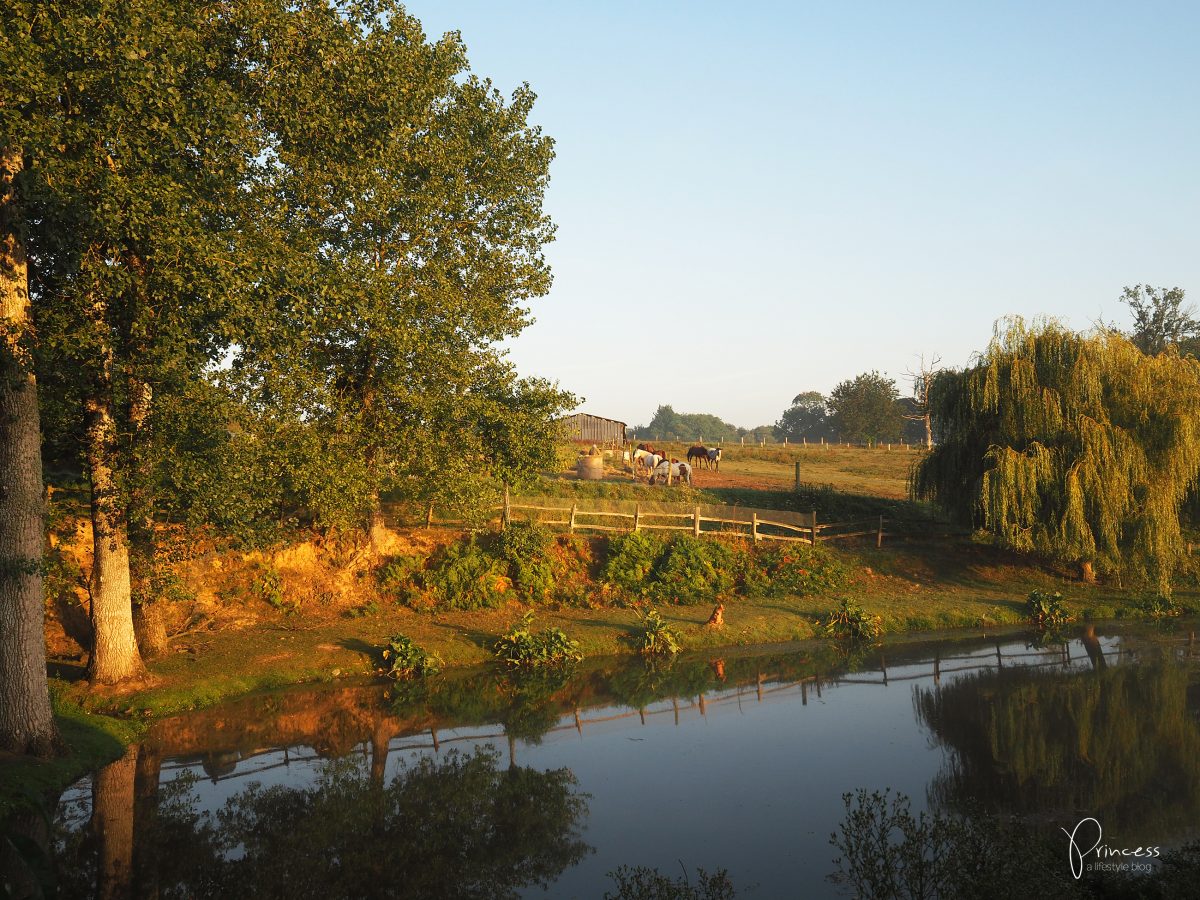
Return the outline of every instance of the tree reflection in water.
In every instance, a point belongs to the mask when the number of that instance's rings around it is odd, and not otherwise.
[[[967,676],[939,688],[915,689],[914,702],[919,717],[941,744],[955,751],[947,767],[930,783],[930,804],[962,812],[981,807],[986,811],[1042,817],[1085,815],[1099,818],[1107,831],[1133,827],[1139,840],[1162,838],[1200,823],[1200,694],[1193,683],[1196,672],[1165,659],[1152,663],[1101,668],[1085,673],[1000,669]]]
[[[299,787],[250,785],[213,814],[197,810],[192,781],[184,777],[161,786],[148,810],[145,796],[139,796],[132,830],[120,822],[134,810],[133,779],[127,779],[130,796],[95,793],[90,827],[59,835],[59,867],[64,895],[220,897],[385,897],[508,898],[523,886],[546,885],[591,850],[579,836],[587,802],[570,770],[537,771],[529,768],[500,766],[500,753],[482,746],[469,755],[452,751],[440,760],[422,758],[401,769],[391,781],[381,785],[358,759],[328,761],[310,785]],[[132,831],[132,846],[123,838]]]

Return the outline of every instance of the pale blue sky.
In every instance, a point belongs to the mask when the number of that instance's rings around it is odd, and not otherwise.
[[[711,412],[744,427],[771,423],[800,390],[822,390],[870,368],[899,377],[923,350],[959,366],[987,342],[994,320],[1006,314],[1053,314],[1082,329],[1098,318],[1128,320],[1117,299],[1124,284],[1180,285],[1200,305],[1200,3],[839,2],[466,2],[423,0],[407,5],[430,35],[461,30],[474,69],[506,91],[527,80],[540,97],[533,118],[557,143],[547,204],[559,234],[547,252],[555,273],[554,289],[532,307],[537,321],[511,345],[520,372],[548,376],[587,398],[581,409],[638,425],[662,402],[682,412]]]

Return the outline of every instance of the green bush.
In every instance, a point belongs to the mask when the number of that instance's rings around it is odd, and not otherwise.
[[[506,563],[490,554],[472,537],[449,545],[433,558],[427,567],[412,575],[412,585],[401,598],[413,606],[430,605],[450,609],[472,610],[497,607],[504,602],[511,586]]]
[[[381,653],[384,664],[384,673],[394,679],[409,679],[437,674],[442,669],[442,662],[439,657],[428,652],[414,643],[411,639],[404,635],[398,635],[391,638],[388,645]]]
[[[417,582],[425,565],[425,558],[414,555],[402,555],[389,558],[376,572],[376,578],[382,590],[398,599],[403,599]]]
[[[674,655],[682,649],[677,633],[663,620],[657,609],[650,607],[639,613],[640,631],[635,639],[641,655],[648,656]]]
[[[285,605],[282,578],[277,569],[270,565],[264,565],[251,584],[251,593],[276,609],[282,609]]]
[[[493,646],[494,656],[510,668],[552,666],[582,660],[578,642],[569,639],[559,628],[548,628],[538,633],[532,630],[533,612],[527,612],[518,623],[514,624]]]
[[[612,538],[609,543],[608,552],[602,575],[602,579],[636,596],[643,596],[648,592],[650,574],[666,548],[666,542],[652,533],[637,531]]]
[[[1127,608],[1133,615],[1146,618],[1157,619],[1182,615],[1182,609],[1173,599],[1160,596],[1147,596],[1133,599],[1129,604]]]
[[[1034,589],[1028,596],[1025,608],[1029,623],[1043,630],[1051,630],[1059,628],[1068,623],[1072,620],[1065,606],[1063,595],[1058,592],[1049,593]]]
[[[854,601],[843,599],[838,609],[830,613],[821,626],[826,636],[841,640],[874,640],[883,633],[882,619],[878,616],[869,614]]]
[[[763,577],[764,586],[763,593],[768,596],[804,595],[839,589],[845,586],[848,574],[844,565],[823,548],[797,543],[789,543],[782,546],[762,546],[756,549],[754,556]]]
[[[734,553],[728,545],[719,541],[684,535],[671,541],[652,569],[651,576],[652,585],[650,593],[664,601],[685,604],[709,601],[733,592],[735,585]]]
[[[513,522],[501,533],[497,542],[498,553],[508,562],[510,576],[514,586],[523,597],[534,601],[543,602],[550,599],[555,590],[557,580],[551,552],[555,544],[555,536],[546,528],[535,523]]]

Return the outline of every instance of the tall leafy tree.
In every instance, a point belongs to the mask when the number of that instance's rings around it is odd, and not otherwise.
[[[272,206],[265,228],[286,237],[288,258],[270,269],[258,287],[273,313],[252,323],[228,378],[247,402],[309,426],[319,470],[299,473],[310,506],[325,523],[355,525],[377,514],[383,492],[424,499],[472,494],[486,478],[517,478],[549,463],[555,447],[550,419],[574,400],[545,381],[519,379],[497,345],[529,324],[524,302],[549,290],[550,275],[541,250],[554,231],[541,205],[554,148],[529,119],[535,95],[524,85],[506,99],[488,81],[471,74],[457,33],[427,43],[418,23],[395,2],[309,7],[269,43],[262,116],[273,138]]]
[[[834,433],[829,421],[829,412],[825,396],[817,391],[806,391],[793,398],[791,406],[784,411],[774,427],[774,435],[777,440],[787,439],[791,441],[833,439]]]
[[[1134,327],[1130,335],[1132,342],[1144,353],[1154,355],[1173,347],[1194,351],[1200,334],[1200,322],[1194,318],[1194,308],[1185,305],[1185,291],[1181,288],[1155,288],[1149,285],[1125,286],[1120,301],[1128,306],[1134,321]]]
[[[23,200],[26,144],[34,137],[26,130],[22,110],[29,95],[36,92],[39,73],[28,6],[6,16],[0,39],[0,64],[6,73],[0,100],[0,751],[49,755],[59,740],[51,709],[45,667],[43,583],[41,565],[44,535],[39,409],[31,348],[32,332],[26,246],[27,226]]]
[[[131,597],[130,544],[148,532],[154,499],[147,494],[146,447],[154,428],[156,397],[179,392],[221,357],[229,337],[225,325],[239,297],[236,287],[245,276],[238,252],[262,145],[249,97],[248,25],[258,17],[257,4],[188,4],[167,0],[91,0],[81,3],[45,3],[30,12],[44,63],[41,92],[27,101],[27,115],[41,130],[30,149],[32,286],[45,382],[63,404],[64,417],[81,440],[83,461],[90,480],[94,553],[90,589],[95,641],[89,664],[92,679],[109,683],[141,673],[142,665],[134,636]]]
[[[828,402],[831,424],[844,439],[854,442],[898,440],[903,430],[903,417],[897,402],[899,394],[895,381],[876,371],[872,371],[839,383],[830,394]]]
[[[1170,579],[1182,554],[1179,508],[1200,470],[1200,362],[1169,352],[1149,357],[1122,336],[1108,332],[1082,336],[1051,322],[1027,323],[1014,319],[1003,322],[977,364],[965,370],[940,373],[931,388],[930,403],[942,440],[915,470],[914,494],[932,500],[964,524],[973,524],[992,532],[1003,545],[1079,565],[1085,579],[1097,571],[1149,579],[1163,595],[1170,593]]]

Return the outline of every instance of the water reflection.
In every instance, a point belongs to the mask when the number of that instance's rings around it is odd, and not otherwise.
[[[1022,638],[984,638],[892,645],[847,658],[825,643],[790,652],[697,656],[655,666],[604,661],[566,673],[519,679],[494,671],[458,673],[424,683],[308,688],[261,696],[157,723],[141,746],[72,791],[57,815],[55,840],[66,896],[381,896],[502,897],[529,894],[552,882],[554,896],[599,897],[610,885],[604,874],[623,865],[727,869],[738,887],[758,884],[758,896],[827,895],[832,853],[825,839],[843,817],[842,793],[890,786],[950,811],[975,807],[1039,817],[1053,830],[1062,814],[1099,815],[1110,829],[1154,827],[1155,835],[1200,822],[1200,697],[1193,663],[1179,661],[1180,639],[1092,633],[1066,644],[1033,647]]]
[[[65,896],[84,896],[95,890],[100,897],[427,897],[510,898],[523,886],[547,884],[590,850],[579,834],[587,803],[569,770],[541,771],[503,764],[494,749],[479,748],[469,753],[450,752],[440,759],[419,759],[382,784],[359,758],[332,760],[319,767],[311,783],[298,787],[252,783],[212,811],[205,810],[195,794],[196,779],[185,775],[158,786],[157,759],[149,750],[136,751],[96,774],[89,826],[62,834],[59,856]]]
[[[994,669],[967,675],[946,686],[916,689],[914,702],[920,718],[942,745],[954,751],[928,789],[933,804],[964,812],[975,808],[1023,816],[1094,816],[1114,830],[1137,830],[1144,840],[1163,839],[1200,821],[1200,693],[1191,673],[1161,652],[1147,647],[1140,665],[1109,666],[1094,635],[1085,634],[1082,643],[1094,668],[1092,672],[1034,669]]]

